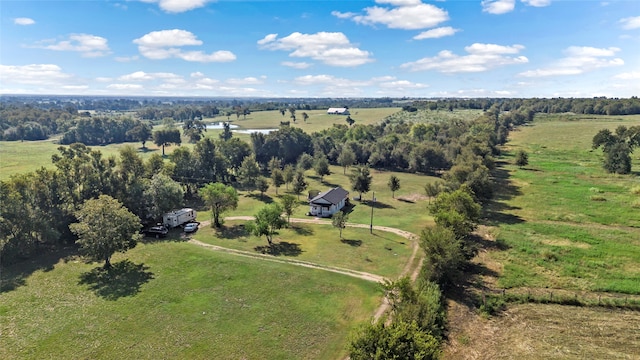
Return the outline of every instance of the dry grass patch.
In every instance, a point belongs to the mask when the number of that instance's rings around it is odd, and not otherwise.
[[[469,359],[591,359],[595,353],[599,359],[633,359],[640,353],[640,312],[625,310],[614,310],[602,308],[589,308],[568,306],[525,304],[512,306],[499,316],[484,320],[462,305],[456,303],[449,306],[457,320],[456,326],[451,328],[449,343],[445,347],[444,358]]]

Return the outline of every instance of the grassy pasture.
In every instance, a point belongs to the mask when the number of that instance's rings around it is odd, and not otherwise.
[[[0,293],[0,359],[78,358],[143,358],[290,359],[294,358],[327,359],[343,358],[346,335],[354,325],[369,318],[380,300],[381,292],[377,284],[328,272],[245,258],[216,252],[182,242],[159,242],[140,245],[123,256],[114,257],[115,272],[110,280],[95,267],[99,264],[87,264],[74,258],[59,261],[50,268],[35,271],[21,286]],[[25,269],[16,267],[3,270],[3,280],[7,281]]]
[[[607,174],[601,167],[602,150],[591,150],[591,139],[600,129],[607,128],[613,130],[619,125],[631,126],[640,123],[640,116],[612,117],[591,117],[584,119],[578,117],[540,116],[534,123],[511,134],[506,161],[512,163],[515,150],[522,149],[529,153],[529,164],[523,170],[511,165],[504,165],[509,184],[503,193],[503,199],[494,205],[494,210],[503,211],[494,219],[499,228],[498,239],[508,247],[508,251],[492,253],[493,259],[505,266],[497,284],[504,287],[543,287],[580,290],[620,292],[640,295],[640,213],[636,207],[640,196],[630,190],[639,184],[637,173],[640,169],[640,161],[634,155],[633,166],[634,174],[625,176]]]
[[[339,239],[339,230],[329,225],[325,225],[294,223],[287,229],[281,229],[274,237],[274,250],[268,250],[265,237],[259,238],[246,234],[243,227],[246,222],[238,221],[227,221],[223,229],[218,231],[210,227],[202,227],[193,237],[204,242],[224,247],[260,253],[270,253],[277,256],[282,256],[297,260],[312,262],[318,264],[346,268],[353,270],[367,272],[393,279],[400,275],[412,252],[412,242],[395,234],[377,231],[372,236],[368,229],[348,228],[343,229],[343,239]]]

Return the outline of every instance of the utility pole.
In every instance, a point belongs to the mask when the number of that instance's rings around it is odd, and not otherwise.
[[[373,213],[375,201],[376,201],[375,197],[375,193],[374,191],[372,196],[371,213],[370,227],[370,231],[371,235],[373,231]]]

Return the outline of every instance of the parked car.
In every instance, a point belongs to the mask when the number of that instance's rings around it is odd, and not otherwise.
[[[144,229],[143,232],[145,236],[151,236],[157,238],[164,237],[168,234],[168,230],[165,226],[161,225],[156,225],[158,226],[154,226]]]
[[[199,223],[197,222],[191,222],[186,224],[185,224],[183,229],[185,233],[195,232],[198,228],[199,227]]]

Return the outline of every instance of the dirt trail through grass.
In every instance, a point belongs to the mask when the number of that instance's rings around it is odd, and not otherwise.
[[[194,239],[189,239],[190,243],[210,249],[224,252],[240,256],[250,257],[263,260],[289,264],[299,266],[333,272],[369,281],[378,282],[382,282],[387,279],[379,275],[342,268],[291,259],[283,259],[277,258],[271,255],[259,254],[246,251],[231,249],[204,243]],[[401,273],[399,278],[409,275],[412,281],[415,281],[420,272],[420,270],[425,256],[421,256],[418,260],[419,253],[419,246],[416,235],[410,232],[399,229],[383,226],[373,226],[373,230],[388,232],[404,237],[412,242],[412,253]],[[317,218],[291,218],[290,221],[294,223],[302,223],[322,225],[331,225],[330,221]],[[373,317],[373,321],[377,321],[389,309],[389,303],[385,296],[380,306],[376,310]],[[254,220],[254,216],[233,216],[224,218],[225,221],[249,221]],[[357,228],[370,228],[369,224],[346,223],[346,226]],[[203,221],[200,226],[206,226],[210,225],[210,221]]]

